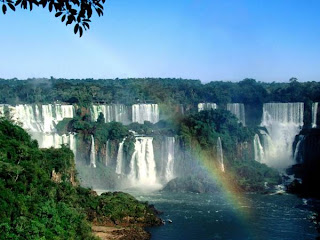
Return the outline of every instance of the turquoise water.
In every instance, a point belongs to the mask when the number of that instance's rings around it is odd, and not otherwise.
[[[151,232],[153,240],[173,240],[200,239],[207,240],[211,239],[236,240],[248,239],[257,240],[270,240],[275,239],[287,240],[300,239],[302,240],[315,239],[317,235],[314,224],[308,218],[312,213],[304,207],[302,200],[293,195],[267,195],[249,194],[242,197],[241,201],[246,203],[241,206],[237,206],[228,200],[221,194],[204,194],[182,193],[151,193],[147,194],[131,193],[141,201],[147,201],[155,206],[159,210],[164,212],[160,217],[165,220],[171,219],[172,223],[167,222],[164,226],[147,229]]]

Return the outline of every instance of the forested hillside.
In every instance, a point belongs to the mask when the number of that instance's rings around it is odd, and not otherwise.
[[[84,105],[94,102],[116,103],[131,104],[139,102],[143,102],[164,103],[168,104],[173,103],[193,104],[199,102],[214,102],[220,104],[235,102],[250,104],[260,104],[266,102],[293,102],[320,101],[320,82],[298,82],[296,78],[284,83],[268,83],[258,82],[253,79],[245,79],[239,82],[230,82],[214,81],[203,85],[199,80],[192,80],[161,78],[125,79],[100,79],[96,80],[92,79],[38,79],[36,78],[23,81],[16,79],[5,80],[0,78],[0,103],[14,104],[23,103],[50,103],[57,101],[68,103],[76,103]]]
[[[74,162],[74,156],[71,150],[63,146],[59,149],[39,149],[36,141],[31,139],[29,135],[21,128],[4,119],[0,119],[0,235],[0,239],[95,239],[91,232],[91,224],[109,226],[124,224],[128,226],[134,225],[149,226],[162,223],[153,211],[146,203],[141,203],[128,194],[122,193],[108,193],[98,196],[91,190],[80,187],[77,180]]]

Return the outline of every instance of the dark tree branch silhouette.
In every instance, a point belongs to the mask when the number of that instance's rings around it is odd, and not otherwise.
[[[13,12],[19,6],[23,9],[28,9],[32,11],[34,7],[40,7],[47,8],[51,12],[55,13],[55,17],[61,18],[61,22],[65,22],[66,25],[73,25],[75,34],[79,33],[80,38],[83,34],[83,30],[87,30],[90,29],[90,24],[93,11],[97,13],[99,17],[103,15],[103,5],[105,2],[105,0],[0,0],[2,3],[2,11],[5,15],[9,7]]]

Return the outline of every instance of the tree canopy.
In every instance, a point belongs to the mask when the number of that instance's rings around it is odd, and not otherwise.
[[[51,12],[54,13],[56,18],[61,18],[61,22],[63,22],[67,25],[73,25],[75,34],[79,33],[80,38],[83,34],[83,30],[87,30],[90,29],[90,24],[93,11],[97,13],[99,17],[103,15],[103,5],[105,2],[105,0],[2,0],[2,11],[4,15],[9,8],[14,12],[19,5],[23,9],[28,9],[32,11],[34,7],[42,7],[47,9]]]

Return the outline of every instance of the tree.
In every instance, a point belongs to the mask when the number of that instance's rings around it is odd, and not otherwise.
[[[290,83],[293,83],[298,82],[298,79],[295,77],[291,77],[289,80]]]
[[[28,9],[32,11],[34,6],[39,7],[48,8],[49,11],[55,13],[55,17],[61,17],[61,22],[65,22],[67,27],[69,24],[74,26],[74,32],[75,34],[79,33],[80,38],[83,33],[83,29],[86,30],[90,29],[90,24],[93,11],[94,9],[100,18],[103,14],[103,5],[101,5],[105,3],[105,0],[2,0],[2,10],[3,14],[6,14],[8,8],[15,12],[16,7],[19,6],[23,9]]]

